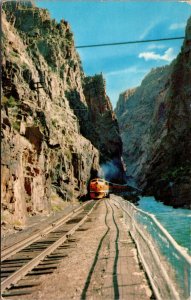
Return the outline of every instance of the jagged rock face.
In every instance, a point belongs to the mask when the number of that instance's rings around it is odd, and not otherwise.
[[[129,102],[129,98],[135,93],[136,89],[137,88],[132,88],[134,89],[129,89],[119,95],[119,100],[118,98],[117,105],[115,111],[116,114],[118,118],[120,118],[126,110],[127,104],[128,106],[127,101]]]
[[[168,67],[163,67],[161,68],[153,69],[145,78],[142,82],[141,86],[134,89],[128,90],[121,94],[120,94],[116,109],[115,111],[118,118],[123,145],[123,155],[127,168],[127,172],[128,176],[133,176],[135,179],[140,174],[150,158],[152,150],[153,143],[158,143],[158,130],[165,126],[167,106],[164,101],[164,97],[166,94],[169,86],[168,79],[170,68]],[[157,113],[157,107],[164,107],[160,114]],[[159,127],[156,131],[152,127],[153,123]]]
[[[109,100],[105,93],[105,85],[96,82],[99,75],[91,78],[85,78],[79,57],[74,46],[73,36],[68,23],[63,20],[59,23],[52,20],[46,10],[35,7],[28,1],[3,3],[2,19],[3,39],[3,49],[2,72],[3,76],[2,125],[2,217],[3,223],[23,224],[29,215],[40,213],[50,213],[55,193],[64,199],[69,200],[79,198],[87,193],[87,188],[90,178],[97,176],[100,169],[100,161],[115,160],[119,172],[123,170],[121,159],[122,146],[115,117]],[[91,89],[96,89],[97,97],[87,91],[91,81]],[[107,132],[111,126],[111,132],[107,138]],[[89,103],[94,100],[93,108]],[[94,114],[96,110],[97,120]],[[99,122],[102,123],[99,129]]]
[[[122,114],[118,114],[118,118],[121,130],[122,138],[124,145],[124,157],[128,167],[129,164],[128,174],[135,176],[138,182],[144,189],[146,194],[150,194],[170,205],[189,207],[191,196],[191,113],[190,109],[191,105],[191,17],[187,25],[185,39],[181,52],[169,67],[159,68],[151,72],[143,81],[141,86],[120,105],[125,107]],[[145,81],[148,80],[148,87]]]
[[[28,216],[38,213],[48,213],[51,209],[51,194],[54,190],[64,199],[71,199],[79,197],[87,193],[87,186],[89,179],[99,171],[100,154],[94,143],[83,135],[83,125],[87,113],[83,114],[83,120],[78,118],[76,111],[72,109],[71,95],[78,95],[77,105],[83,106],[86,112],[90,110],[83,92],[84,76],[78,54],[75,50],[73,39],[68,23],[63,20],[58,24],[50,18],[46,10],[35,8],[28,2],[8,2],[3,4],[2,20],[3,38],[3,58],[2,65],[3,79],[2,122],[2,221],[14,224],[23,224]],[[86,136],[92,136],[90,131]]]
[[[119,129],[116,117],[112,109],[111,103],[105,91],[105,82],[101,74],[93,77],[86,77],[84,84],[84,94],[88,105],[89,111],[89,129],[91,125],[91,131],[86,130],[87,136],[91,141],[96,148],[99,149],[101,163],[104,164],[108,162],[108,161],[112,161],[114,168],[116,171],[111,177],[111,173],[106,176],[108,180],[113,180],[121,182],[124,178],[124,173],[123,166],[121,158],[122,154],[122,142],[119,133]]]
[[[113,170],[104,177],[108,180],[112,180],[115,182],[121,182],[125,181],[125,176],[124,167],[122,159],[122,143],[119,131],[117,120],[112,108],[110,101],[105,91],[105,82],[102,75],[96,75],[92,77],[85,77],[83,83],[83,90],[86,103],[82,102],[80,97],[80,93],[75,89],[64,92],[79,122],[80,133],[88,139],[89,139],[94,146],[99,150],[101,167],[102,164],[110,166],[113,165],[115,172]]]
[[[191,53],[191,18],[189,18],[186,29],[185,38],[183,46],[180,53],[174,62],[170,79],[170,84],[169,91],[166,97],[166,101],[169,107],[169,112],[167,118],[167,131],[158,147],[154,148],[149,166],[146,170],[145,178],[146,180],[146,189],[150,192],[154,191],[156,197],[162,199],[165,203],[177,206],[183,206],[190,207],[191,201],[191,131]],[[160,177],[156,175],[160,173]]]

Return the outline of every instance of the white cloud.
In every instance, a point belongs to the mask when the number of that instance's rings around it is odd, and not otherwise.
[[[181,0],[178,1],[180,2],[184,2],[190,5],[191,5],[191,0],[185,0],[187,1]]]
[[[169,62],[173,60],[176,56],[174,53],[173,48],[168,48],[164,53],[163,55],[158,54],[154,52],[143,52],[138,55],[139,58],[144,58],[146,61],[151,60],[162,60],[167,61]]]
[[[169,29],[172,30],[182,29],[186,27],[186,23],[174,23],[170,25]]]
[[[126,74],[131,73],[131,74],[134,73],[134,74],[137,73],[144,73],[148,71],[145,69],[140,69],[136,66],[132,66],[132,67],[127,68],[114,71],[109,72],[104,74],[106,76],[114,76]]]

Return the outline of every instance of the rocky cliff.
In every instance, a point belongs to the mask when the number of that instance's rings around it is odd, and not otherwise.
[[[187,25],[185,39],[180,53],[170,66],[155,69],[150,72],[143,81],[140,87],[133,91],[127,92],[121,95],[116,110],[118,117],[122,138],[124,145],[124,157],[129,168],[128,174],[134,176],[141,187],[144,188],[145,193],[152,195],[168,204],[175,206],[182,206],[189,207],[191,198],[191,110],[190,112],[191,101],[191,17]]]
[[[123,172],[120,156],[122,151],[121,140],[118,133],[118,127],[109,100],[106,95],[102,75],[89,78],[85,77],[78,54],[75,49],[73,37],[69,24],[63,20],[59,23],[51,19],[47,10],[38,8],[29,2],[12,2],[3,3],[2,20],[2,29],[3,33],[2,40],[3,47],[2,54],[2,85],[3,89],[2,102],[2,216],[3,224],[21,225],[25,223],[27,216],[39,213],[45,214],[49,213],[54,209],[59,209],[63,200],[70,200],[79,198],[87,193],[87,186],[90,178],[97,175],[100,168],[100,162],[116,159],[119,163],[118,168]],[[107,131],[110,126],[112,127],[110,136],[106,140]],[[99,127],[99,120],[104,123]],[[60,199],[55,204],[55,199]],[[97,81],[99,77],[99,85]]]
[[[170,71],[170,67],[164,67],[160,68],[154,69],[143,79],[141,86],[124,92],[125,93],[120,94],[116,108],[116,112],[119,122],[120,130],[123,142],[123,156],[126,163],[128,176],[137,177],[142,171],[150,158],[152,150],[153,144],[157,142],[158,135],[154,135],[154,131],[152,127],[155,111],[161,104],[161,100],[167,92],[169,84],[168,82],[168,78]],[[157,119],[158,125],[158,130],[164,122],[166,115],[163,110]]]
[[[85,96],[89,109],[89,116],[90,124],[93,124],[93,128],[88,133],[88,137],[91,141],[94,146],[99,150],[100,154],[100,162],[103,170],[103,174],[107,180],[110,180],[116,182],[123,182],[125,179],[124,172],[122,171],[124,168],[122,160],[122,143],[119,131],[118,123],[115,115],[112,109],[112,106],[108,97],[106,94],[105,80],[104,80],[102,75],[98,75],[93,77],[86,77],[84,84],[84,92]]]

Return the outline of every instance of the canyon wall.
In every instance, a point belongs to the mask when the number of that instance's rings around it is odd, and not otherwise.
[[[123,156],[126,163],[128,176],[136,178],[142,173],[144,168],[151,156],[153,144],[157,144],[157,140],[160,136],[158,130],[162,130],[163,124],[165,127],[166,115],[163,109],[159,115],[157,115],[158,106],[168,106],[163,103],[164,97],[168,90],[169,84],[168,79],[170,72],[170,67],[167,66],[151,70],[151,71],[143,80],[141,86],[126,91],[120,94],[118,102],[115,111],[119,121],[120,130],[123,143]],[[157,125],[157,128],[153,128],[153,124]],[[155,117],[156,121],[153,121]]]
[[[55,197],[68,201],[79,198],[87,194],[88,181],[99,173],[101,162],[111,161],[115,158],[118,162],[119,172],[123,172],[123,167],[121,162],[122,144],[118,131],[118,125],[109,100],[105,93],[104,81],[101,74],[87,79],[84,74],[79,56],[75,49],[73,35],[67,22],[61,19],[60,24],[51,19],[47,10],[35,7],[31,2],[16,1],[3,3],[2,18],[2,93],[2,125],[1,129],[2,145],[2,220],[3,224],[24,224],[28,216],[39,214],[49,214],[52,210]],[[107,139],[103,139],[110,125],[112,127],[111,136]],[[99,119],[107,125],[99,127]]]
[[[141,86],[131,91],[127,91],[120,96],[116,110],[117,114],[124,147],[124,158],[127,164],[128,170],[128,175],[133,176],[139,186],[143,188],[144,193],[154,196],[165,203],[176,207],[181,206],[190,207],[191,197],[191,93],[191,17],[187,24],[184,43],[178,56],[170,65],[152,70],[145,78],[142,82]]]

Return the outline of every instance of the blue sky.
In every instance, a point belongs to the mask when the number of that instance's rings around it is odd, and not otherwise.
[[[75,45],[81,45],[105,43],[129,41],[135,40],[165,38],[171,37],[184,36],[186,23],[187,20],[191,14],[191,7],[188,3],[171,1],[90,1],[47,1],[35,1],[38,6],[48,9],[52,18],[54,18],[58,21],[64,19],[70,23],[71,29],[74,34]],[[86,75],[92,75],[102,73],[106,80],[106,85],[107,93],[111,100],[113,107],[115,107],[119,94],[125,90],[139,85],[146,74],[153,68],[168,64],[174,59],[180,50],[182,44],[182,40],[170,41],[140,44],[94,48],[78,49],[82,62],[83,67]]]

